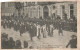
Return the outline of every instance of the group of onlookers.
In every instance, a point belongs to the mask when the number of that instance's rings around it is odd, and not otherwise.
[[[8,37],[8,34],[4,33],[2,33],[1,36],[1,48],[4,49],[21,49],[22,48],[21,43],[21,41],[19,40],[13,41],[15,40],[11,37]],[[24,41],[24,48],[27,48],[28,46],[28,42],[26,41]]]

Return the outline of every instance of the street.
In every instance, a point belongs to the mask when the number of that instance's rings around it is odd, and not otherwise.
[[[63,29],[63,37],[62,35],[60,36],[59,37],[58,30],[54,30],[53,37],[50,37],[48,36],[45,38],[38,39],[35,35],[35,37],[33,37],[33,41],[30,40],[30,37],[28,32],[22,34],[22,35],[21,37],[19,31],[17,31],[17,32],[12,29],[14,28],[8,29],[9,28],[5,29],[2,27],[1,31],[3,31],[0,33],[4,33],[8,34],[8,37],[13,37],[14,41],[19,40],[20,40],[22,45],[21,44],[22,48],[24,48],[23,44],[24,46],[23,41],[27,41],[28,43],[28,49],[31,45],[33,49],[34,47],[35,49],[38,48],[65,48],[65,47],[68,43],[71,38],[71,35],[77,35],[77,33],[76,32],[64,31]]]

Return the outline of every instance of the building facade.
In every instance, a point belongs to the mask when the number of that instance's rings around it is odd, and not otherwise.
[[[15,6],[14,2],[2,2],[1,5],[1,15],[4,16],[10,16],[14,14],[15,12],[15,8],[14,4]]]
[[[56,18],[57,16],[60,16],[61,17],[61,19],[67,18],[67,19],[75,17],[76,18],[77,17],[77,2],[54,2],[49,4],[46,1],[45,3],[44,2],[21,2],[21,4],[23,4],[23,7],[20,12],[22,16],[25,16],[25,17],[30,17],[30,18],[42,18],[43,20],[44,18],[51,18],[52,19]],[[10,2],[7,2],[7,3],[2,3],[3,6],[2,6],[2,11],[1,12],[2,12],[2,15],[7,15],[8,16],[9,15],[10,16],[10,15],[13,15],[13,14],[17,16],[18,15],[18,11],[15,9],[15,3],[14,2],[13,3],[12,2],[10,3]],[[44,3],[44,4],[43,4]],[[4,8],[5,7],[5,8]]]
[[[34,6],[26,6],[28,7],[25,6],[24,9],[25,17],[27,13],[27,16],[32,18],[35,17],[37,18],[42,17],[42,18],[53,17],[51,18],[57,17],[58,14],[61,18],[62,19],[63,19],[65,14],[67,19],[74,17],[72,16],[75,16],[76,18],[77,14],[77,3],[75,2],[56,2],[55,4],[45,5],[47,4],[43,5],[39,5],[38,3]],[[28,5],[26,3],[24,5]]]

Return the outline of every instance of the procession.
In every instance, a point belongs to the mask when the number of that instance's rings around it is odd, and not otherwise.
[[[44,18],[41,17],[37,18],[33,17],[35,18],[31,18],[28,16],[21,16],[19,13],[18,16],[15,16],[14,14],[10,16],[1,16],[1,45],[2,49],[23,49],[27,48],[31,49],[38,48],[67,48],[69,44],[70,46],[71,44],[71,48],[77,48],[77,35],[76,37],[77,31],[77,20],[73,14],[71,17],[72,18],[66,19],[64,18],[63,20],[60,15],[56,15],[56,18],[52,18],[55,16],[51,17],[49,17],[45,11],[45,13]],[[66,15],[64,12],[64,16],[66,17]],[[73,19],[72,17],[73,15]],[[72,36],[72,40],[71,38]],[[65,44],[64,42],[65,40]]]

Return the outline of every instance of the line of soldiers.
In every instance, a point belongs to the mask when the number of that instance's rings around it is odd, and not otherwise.
[[[3,26],[3,28],[8,29],[6,28],[11,28],[9,29],[14,28],[15,31],[20,31],[20,35],[21,35],[27,31],[30,33],[31,40],[33,36],[38,36],[39,32],[40,33],[38,29],[38,28],[42,30],[40,31],[43,32],[44,32],[44,37],[46,32],[47,33],[48,31],[49,34],[47,35],[52,36],[50,33],[50,28],[53,29],[53,23],[52,25],[48,24],[42,24],[37,22],[37,23],[30,22],[26,22],[25,24],[25,22],[21,22],[18,20],[19,21],[11,20],[7,20],[5,19],[1,21],[1,26]],[[49,28],[49,26],[50,26],[50,27]],[[41,28],[39,28],[39,27],[40,27]],[[46,27],[47,27],[47,28],[46,29]],[[53,32],[53,31],[52,30],[52,32]]]
[[[42,22],[44,23],[40,22],[34,22],[36,23],[27,21],[25,22],[18,19],[17,20],[6,18],[8,19],[1,19],[1,26],[3,26],[3,28],[8,29],[6,28],[11,28],[9,29],[14,28],[15,31],[19,31],[20,32],[20,36],[24,33],[28,31],[30,34],[31,40],[33,40],[33,37],[36,36],[37,36],[38,39],[42,38],[46,38],[48,36],[53,37],[54,31],[54,29],[58,29],[59,36],[61,33],[63,36],[63,32],[64,24],[63,23],[59,21],[56,23],[57,22],[53,23],[46,23]],[[21,45],[21,43],[18,39],[18,43],[20,43]],[[10,38],[11,42],[12,41],[11,39],[13,38]],[[6,43],[7,44],[6,42],[2,42],[2,43]],[[15,42],[12,42],[12,44],[13,43]],[[3,39],[2,41],[4,41]],[[75,26],[75,25],[74,24],[74,26]],[[17,43],[17,42],[16,41],[16,43]],[[11,45],[11,44],[10,43],[10,45]],[[13,44],[13,45],[14,45],[15,44]],[[19,46],[20,48],[20,45]],[[17,45],[17,47],[18,47],[18,46]],[[10,48],[11,48],[11,47],[10,46]]]
[[[9,17],[10,18],[5,17],[4,19],[2,16],[1,22],[1,26],[3,26],[3,28],[7,29],[5,28],[11,28],[9,29],[14,28],[15,31],[19,31],[20,32],[20,36],[27,31],[30,33],[31,41],[33,36],[37,36],[39,38],[41,36],[45,37],[48,36],[53,36],[53,31],[54,29],[58,29],[60,31],[58,31],[60,36],[61,33],[63,36],[63,31],[62,30],[66,28],[64,25],[65,23],[64,22],[60,22],[60,20],[55,20],[55,22],[53,23],[39,22],[32,22],[26,21],[25,23],[23,18],[23,20],[17,18],[13,18]],[[70,24],[72,30],[74,27],[75,26],[77,25],[72,26],[74,25]]]

